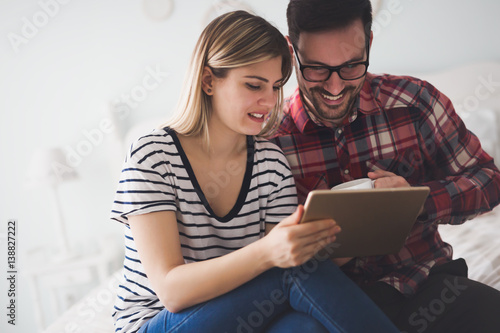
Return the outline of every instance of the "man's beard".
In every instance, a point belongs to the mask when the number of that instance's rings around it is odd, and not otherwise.
[[[344,118],[351,114],[357,98],[361,89],[362,85],[358,86],[351,86],[345,87],[342,93],[346,99],[341,105],[328,105],[324,103],[321,94],[324,94],[328,96],[332,96],[332,94],[320,87],[313,87],[308,90],[308,101],[314,110],[309,110],[321,121],[331,123],[338,125],[342,122]]]

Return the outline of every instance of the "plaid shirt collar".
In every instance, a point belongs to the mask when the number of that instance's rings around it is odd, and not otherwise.
[[[285,113],[289,113],[293,119],[299,131],[303,133],[307,130],[313,130],[316,126],[327,127],[333,127],[333,124],[326,124],[317,119],[317,118],[303,102],[302,95],[299,88],[297,87],[294,93],[286,100],[284,109]],[[358,111],[365,114],[375,114],[383,112],[377,99],[375,93],[378,95],[378,92],[372,92],[371,82],[373,78],[373,74],[367,73],[362,89],[355,103],[354,109],[350,116],[345,119],[340,127],[342,127],[356,120],[358,113]]]

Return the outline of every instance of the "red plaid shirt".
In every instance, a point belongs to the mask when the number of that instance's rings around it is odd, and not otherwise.
[[[428,83],[411,77],[368,74],[352,115],[340,127],[329,127],[314,121],[304,106],[298,89],[285,103],[285,116],[273,140],[285,152],[296,181],[300,204],[304,202],[309,191],[317,189],[328,189],[340,183],[367,176],[368,172],[378,169],[387,170],[403,177],[412,185],[423,185],[431,187],[431,192],[425,204],[426,216],[417,220],[402,250],[396,255],[355,258],[341,268],[358,284],[369,284],[380,280],[392,285],[403,294],[412,295],[426,278],[434,265],[450,261],[452,257],[452,247],[442,241],[437,229],[438,224],[460,224],[479,214],[490,210],[499,203],[500,191],[500,173],[490,156],[483,151],[478,138],[466,129],[449,99]]]

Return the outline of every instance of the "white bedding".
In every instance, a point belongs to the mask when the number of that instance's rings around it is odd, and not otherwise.
[[[461,225],[454,226],[448,225],[440,225],[439,229],[442,239],[453,246],[454,251],[453,258],[464,258],[469,266],[469,278],[479,281],[500,290],[500,206],[497,206],[493,211],[482,215]]]
[[[94,289],[81,300],[70,308],[44,331],[44,333],[109,333],[114,332],[113,321],[111,316],[113,311],[113,304],[116,292],[115,291],[119,283],[122,273],[121,269],[109,277],[109,279]]]

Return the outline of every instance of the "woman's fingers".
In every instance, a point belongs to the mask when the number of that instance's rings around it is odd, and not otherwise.
[[[294,264],[299,265],[307,261],[314,256],[317,252],[336,240],[336,235],[341,231],[340,227],[335,224],[331,227],[331,220],[327,222],[329,226],[325,229],[321,229],[317,231],[302,236],[296,239],[293,249],[294,254],[292,256],[295,260]],[[318,222],[310,222],[312,224]]]
[[[274,228],[270,232],[266,237],[266,242],[270,247],[269,253],[275,266],[282,267],[290,267],[300,265],[310,259],[321,249],[335,240],[336,236],[340,231],[340,228],[333,219],[324,219],[301,224],[299,222],[304,209],[300,205],[296,212],[282,221]]]
[[[335,221],[331,219],[324,219],[322,220],[318,220],[300,224],[294,227],[292,231],[300,237],[305,237],[316,234],[316,233],[329,230],[335,232],[333,233],[338,233],[335,228],[338,227]]]
[[[298,225],[302,217],[304,210],[304,209],[303,205],[298,205],[298,206],[295,212],[283,219],[278,225],[282,227],[296,225]]]
[[[300,238],[302,242],[304,245],[314,243],[321,242],[325,242],[330,243],[334,241],[336,237],[336,236],[341,230],[341,229],[338,225],[334,224],[334,225],[322,230],[305,235],[301,236]]]
[[[301,265],[308,261],[321,250],[326,246],[331,243],[332,243],[331,239],[328,237],[308,244],[302,247],[299,258],[296,258],[295,265],[296,266]]]

